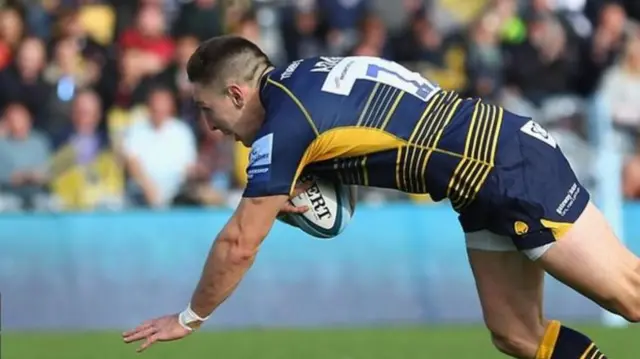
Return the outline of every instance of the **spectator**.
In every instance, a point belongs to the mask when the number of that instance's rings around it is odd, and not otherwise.
[[[116,14],[111,4],[103,0],[80,0],[78,6],[78,21],[87,37],[96,43],[104,46],[111,45],[115,31]]]
[[[97,94],[90,90],[81,90],[77,94],[72,103],[71,120],[67,125],[64,131],[59,133],[54,139],[54,148],[60,148],[67,145],[72,147],[76,156],[76,163],[80,165],[85,165],[94,161],[102,149],[108,147],[108,142],[106,137],[99,129],[102,113],[100,100]]]
[[[233,32],[235,35],[243,37],[255,43],[261,47],[260,28],[255,15],[253,12],[246,12],[237,20],[236,25],[233,29]]]
[[[613,3],[605,4],[600,11],[595,31],[593,35],[585,43],[581,48],[582,67],[578,85],[578,90],[580,94],[587,96],[592,94],[600,82],[606,69],[613,65],[615,61],[624,48],[624,32],[626,20],[625,10],[619,4]]]
[[[178,202],[180,204],[191,204],[211,206],[218,206],[224,204],[226,199],[224,194],[229,190],[230,178],[229,172],[231,164],[229,160],[233,143],[219,131],[213,132],[207,128],[205,121],[199,121],[201,135],[199,141],[197,159],[194,165],[189,168],[187,182]]]
[[[77,42],[72,38],[68,38],[60,40],[56,43],[52,60],[44,72],[44,79],[54,90],[51,94],[48,105],[48,116],[45,130],[50,136],[57,135],[69,122],[71,102],[77,90],[93,85],[99,77],[98,69],[93,66],[86,66],[86,62],[83,59]]]
[[[506,44],[518,44],[525,41],[527,32],[526,25],[521,17],[518,13],[518,3],[514,0],[493,0],[493,6],[491,10],[498,18],[500,29],[501,40]]]
[[[396,61],[414,64],[418,71],[431,80],[437,83],[444,88],[452,90],[463,90],[466,82],[464,45],[457,33],[446,36],[425,16],[424,12],[417,12],[404,30],[393,39],[391,52]]]
[[[356,31],[361,22],[369,12],[370,5],[368,0],[318,0],[318,5],[321,12],[328,15],[328,25],[331,30],[344,31]]]
[[[58,13],[62,4],[60,1],[30,1],[25,8],[25,20],[30,34],[46,41],[51,40],[51,29],[56,17],[56,13]]]
[[[59,41],[63,41],[71,39],[75,41],[81,54],[86,66],[92,68],[88,71],[97,72],[107,64],[108,58],[108,52],[106,48],[90,37],[81,19],[80,13],[75,10],[66,10],[61,12],[56,23],[56,29],[55,38],[52,43],[53,47]]]
[[[124,200],[124,181],[122,167],[114,153],[109,147],[109,143],[104,133],[98,127],[101,120],[101,108],[100,99],[94,91],[85,89],[78,92],[72,102],[71,120],[65,131],[55,138],[54,143],[56,150],[52,160],[52,176],[51,189],[56,199],[65,209],[78,210],[89,210],[99,208],[122,208]]]
[[[589,190],[593,189],[594,179],[593,162],[594,154],[592,149],[586,139],[586,130],[584,127],[586,123],[584,107],[586,107],[582,100],[576,96],[558,96],[544,101],[537,119],[548,131],[556,141],[558,145],[562,150],[581,184]]]
[[[27,38],[21,44],[18,50],[17,55],[13,64],[0,73],[0,108],[4,108],[8,104],[12,102],[18,102],[23,103],[35,118],[34,124],[36,128],[41,129],[47,127],[45,122],[47,114],[45,106],[46,100],[49,96],[50,87],[45,82],[42,76],[42,72],[46,64],[46,59],[45,48],[43,42],[36,38]]]
[[[197,129],[198,115],[192,96],[192,86],[188,79],[186,69],[187,63],[190,57],[195,51],[199,44],[197,38],[190,36],[185,36],[177,39],[175,56],[173,62],[154,82],[167,85],[177,94],[178,111],[179,117],[189,123],[194,130]]]
[[[221,10],[218,5],[217,0],[193,0],[195,1],[185,3],[181,9],[178,17],[174,26],[174,35],[179,36],[191,35],[197,37],[201,42],[209,38],[223,34],[223,15]]]
[[[283,28],[282,31],[284,38],[285,50],[290,61],[301,58],[316,56],[323,54],[328,54],[324,37],[325,33],[321,27],[319,15],[314,6],[301,6],[299,5],[290,9],[292,17],[285,20],[282,24]]]
[[[24,25],[20,14],[17,9],[9,7],[0,10],[0,70],[4,69],[5,67],[9,65],[12,59],[14,51],[18,48],[19,44],[23,37],[24,33]]]
[[[140,53],[136,57],[139,61],[137,66],[139,71],[144,75],[154,75],[160,73],[169,64],[172,59],[174,50],[174,45],[173,41],[166,33],[165,17],[160,7],[149,5],[140,9],[136,19],[135,27],[127,30],[123,33],[120,39],[119,44],[122,51],[135,51]]]
[[[546,97],[573,92],[578,67],[577,63],[578,57],[567,44],[567,35],[564,29],[554,17],[544,16],[535,16],[530,19],[528,25],[528,37],[524,43],[509,48],[505,62],[505,75],[507,84],[524,98],[536,104],[540,104]]]
[[[356,48],[355,53],[360,55],[373,56],[388,58],[392,58],[391,50],[389,47],[386,28],[380,19],[376,16],[371,15],[366,18],[363,23],[362,32],[359,44]]]
[[[415,15],[409,24],[397,38],[393,42],[395,46],[393,52],[397,61],[412,62],[424,61],[437,66],[444,66],[443,36],[423,14],[420,13]]]
[[[152,82],[152,77],[145,75],[143,70],[145,57],[139,52],[134,50],[128,50],[121,53],[119,58],[117,71],[109,70],[109,72],[115,72],[118,76],[113,76],[105,77],[101,83],[101,88],[105,103],[109,107],[115,107],[128,110],[145,101]]]
[[[467,57],[466,70],[469,81],[470,93],[471,96],[477,96],[491,100],[496,99],[502,86],[502,55],[499,46],[499,20],[496,14],[492,13],[487,13],[480,18],[470,29],[469,37],[470,39],[467,52]]]
[[[4,112],[4,118],[7,135],[0,139],[0,185],[5,193],[17,198],[23,203],[22,207],[31,208],[36,205],[37,196],[43,193],[48,179],[48,162],[50,155],[49,144],[45,137],[32,129],[31,116],[28,110],[21,104],[13,103],[7,106]]]
[[[328,29],[327,42],[330,50],[332,54],[340,54],[354,47],[359,39],[358,31],[361,23],[366,20],[369,10],[370,5],[368,0],[318,0],[318,7],[320,12],[326,16]],[[374,19],[379,22],[379,27],[386,32],[386,28],[380,19],[376,18]],[[378,27],[378,24],[373,25]]]
[[[605,74],[601,91],[608,100],[611,109],[614,122],[617,126],[617,133],[621,149],[628,158],[623,175],[623,191],[625,196],[631,199],[640,199],[640,158],[638,148],[638,135],[640,131],[640,106],[638,100],[640,96],[640,37],[637,32],[628,39],[623,59],[620,64],[614,67]]]
[[[228,0],[223,2],[224,12],[223,16],[224,18],[224,23],[223,28],[228,32],[232,32],[237,31],[238,27],[243,26],[243,22],[250,21],[251,18],[256,19],[251,13],[252,0]]]
[[[371,0],[367,2],[370,7],[369,12],[375,11],[381,18],[390,32],[395,34],[405,28],[407,23],[408,23],[413,19],[416,14],[420,13],[424,14],[426,9],[425,6],[427,1],[419,0],[402,0],[391,2],[384,0]]]
[[[196,151],[194,137],[188,126],[174,116],[173,99],[172,93],[165,89],[155,89],[150,93],[148,102],[149,116],[132,125],[128,132],[124,145],[124,154],[131,179],[131,187],[130,191],[132,202],[137,205],[146,205],[152,207],[164,207],[170,205],[186,180],[189,170],[196,161]]]
[[[601,90],[602,94],[607,100],[612,113],[613,120],[617,127],[620,138],[619,142],[624,153],[631,155],[636,152],[636,139],[640,129],[640,37],[635,33],[627,42],[623,58],[619,64],[608,70],[604,77]]]

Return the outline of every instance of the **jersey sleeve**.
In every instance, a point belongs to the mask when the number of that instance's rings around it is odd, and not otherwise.
[[[310,123],[304,112],[300,110],[296,102],[286,97],[279,97],[277,106],[269,106],[264,124],[252,146],[249,156],[249,163],[247,167],[247,183],[243,197],[258,197],[278,195],[289,195],[297,178],[309,157],[307,151],[316,136]]]

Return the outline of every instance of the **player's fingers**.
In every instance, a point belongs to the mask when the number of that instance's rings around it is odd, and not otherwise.
[[[309,209],[309,207],[307,206],[303,206],[295,207],[295,205],[292,209],[293,213],[304,213],[308,211]]]
[[[289,213],[303,213],[307,211],[309,209],[308,206],[303,206],[297,207],[290,203],[288,203],[283,207],[282,212]]]
[[[155,334],[147,338],[143,344],[137,349],[138,354],[139,353],[145,350],[153,344],[158,340],[158,336],[159,335]]]
[[[154,335],[157,331],[154,327],[149,327],[134,333],[124,338],[125,343],[129,343],[134,342],[140,340],[144,338],[148,338]]]
[[[152,326],[154,322],[150,321],[145,321],[147,322],[144,322],[140,325],[133,329],[122,333],[122,336],[125,337],[132,335],[137,332],[144,330]]]

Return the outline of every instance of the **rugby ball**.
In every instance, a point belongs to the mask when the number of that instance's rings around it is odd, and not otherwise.
[[[338,235],[344,230],[351,220],[355,211],[356,195],[355,187],[347,186],[340,183],[317,178],[311,179],[311,186],[304,192],[289,201],[295,206],[306,206],[310,209],[304,213],[286,214],[282,221],[298,228],[312,236],[321,239],[330,239]]]

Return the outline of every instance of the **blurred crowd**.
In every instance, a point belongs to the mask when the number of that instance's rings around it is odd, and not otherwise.
[[[552,131],[584,184],[593,185],[593,158],[587,130],[588,105],[595,94],[600,94],[613,120],[625,163],[622,187],[627,198],[640,199],[640,164],[637,141],[640,124],[640,31],[635,22],[640,16],[640,1],[570,0],[297,0],[288,1],[212,0],[34,0],[0,1],[0,211],[39,210],[82,210],[129,207],[220,206],[236,204],[244,184],[248,149],[206,129],[193,105],[185,69],[187,60],[201,40],[229,32],[254,40],[278,64],[314,55],[363,55],[380,56],[401,62],[447,88],[498,103],[519,114],[532,116]],[[407,196],[382,190],[363,191],[363,201],[407,200]],[[423,196],[410,196],[415,201],[429,200]]]

